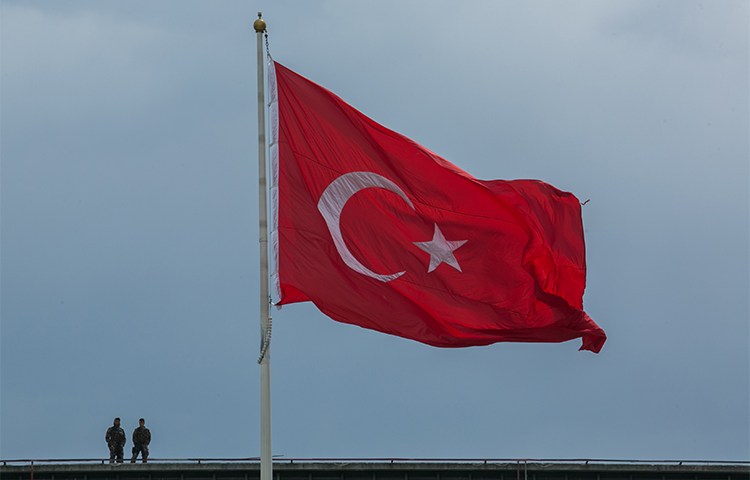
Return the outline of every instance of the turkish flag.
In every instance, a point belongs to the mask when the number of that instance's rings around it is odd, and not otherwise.
[[[310,300],[331,319],[441,347],[480,346],[504,341],[527,342],[559,342],[582,337],[582,349],[599,352],[607,336],[582,309],[585,284],[585,251],[579,199],[538,180],[479,180],[409,139],[374,122],[329,91],[275,62],[271,69],[271,221],[272,279],[280,305]]]

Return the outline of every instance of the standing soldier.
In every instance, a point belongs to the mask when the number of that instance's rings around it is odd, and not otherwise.
[[[133,442],[131,463],[135,463],[139,452],[141,453],[142,459],[142,463],[147,463],[147,461],[149,454],[148,446],[151,440],[151,434],[149,429],[145,427],[145,420],[142,418],[139,419],[139,426],[133,431],[132,438]]]
[[[110,454],[109,460],[112,464],[116,459],[117,463],[123,463],[123,451],[126,440],[126,436],[124,431],[120,426],[120,418],[118,417],[114,419],[113,425],[106,430],[105,440],[109,448]]]

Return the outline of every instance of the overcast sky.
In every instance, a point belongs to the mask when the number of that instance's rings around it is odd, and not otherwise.
[[[119,415],[129,436],[141,416],[153,432],[153,458],[259,456],[257,144],[255,37],[251,24],[260,8],[268,22],[271,52],[278,61],[330,89],[375,120],[406,135],[482,179],[539,178],[590,201],[583,209],[589,270],[585,309],[610,337],[599,355],[577,351],[581,340],[558,344],[499,344],[481,348],[441,349],[331,321],[307,303],[274,312],[272,351],[273,454],[288,457],[596,458],[750,460],[749,201],[748,1],[741,1],[282,1],[2,1],[1,74],[1,196],[0,458],[101,458],[108,455],[103,432]]]

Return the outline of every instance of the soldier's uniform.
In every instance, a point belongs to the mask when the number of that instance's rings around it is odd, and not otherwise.
[[[126,435],[124,431],[121,427],[113,425],[106,430],[105,440],[109,448],[110,454],[110,463],[116,460],[119,464],[123,462],[123,451],[126,440]]]
[[[132,438],[133,442],[131,463],[135,463],[137,457],[139,452],[141,453],[143,463],[147,463],[147,461],[149,454],[148,446],[151,440],[151,434],[149,429],[144,426],[138,426],[133,432]]]

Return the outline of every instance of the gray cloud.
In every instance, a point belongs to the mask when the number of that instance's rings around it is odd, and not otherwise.
[[[103,432],[114,416],[122,416],[127,430],[143,415],[154,432],[154,457],[258,455],[257,293],[258,284],[254,35],[250,26],[259,7],[268,19],[272,54],[285,65],[326,86],[376,120],[411,137],[480,178],[539,178],[592,201],[584,207],[589,269],[585,308],[610,336],[600,356],[577,352],[577,342],[555,345],[500,344],[483,348],[442,350],[332,322],[308,305],[293,305],[275,313],[273,355],[274,453],[288,456],[571,457],[748,459],[750,422],[748,274],[748,10],[745,2],[466,2],[328,2],[2,2],[2,214],[0,362],[0,458],[104,457]]]

